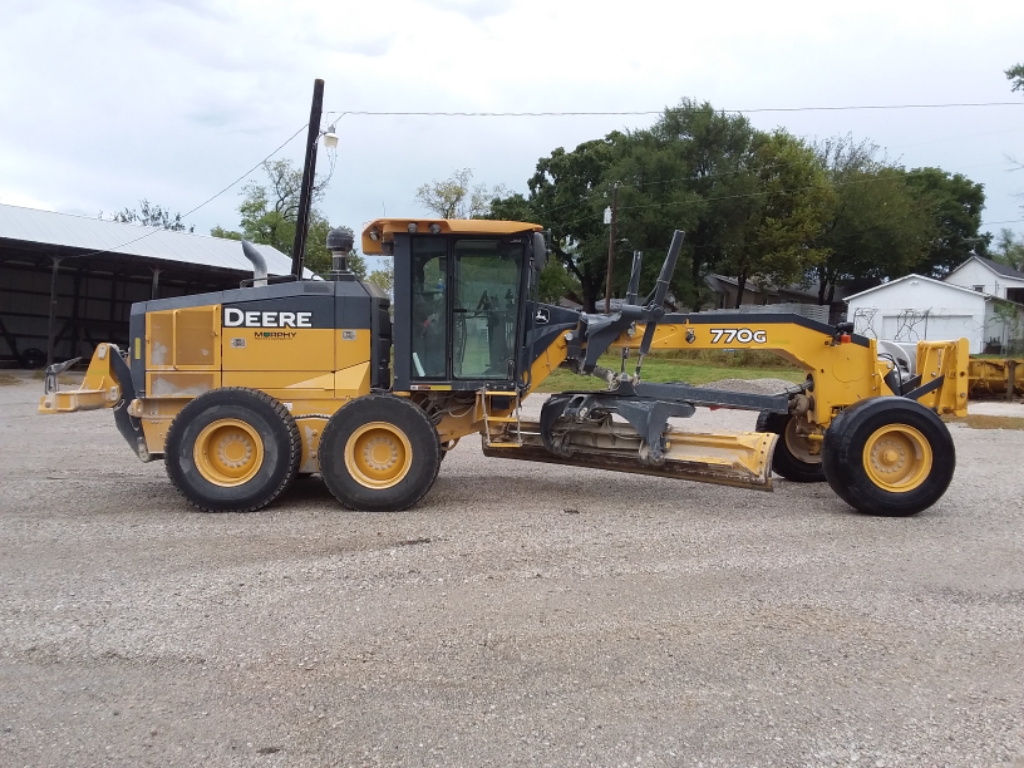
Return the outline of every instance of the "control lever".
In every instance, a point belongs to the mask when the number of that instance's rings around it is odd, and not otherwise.
[[[664,303],[669,286],[684,239],[684,231],[676,230],[673,235],[668,252],[656,285],[652,302],[644,308],[647,316],[645,331],[639,350],[637,365],[635,370],[634,379],[638,380],[645,355],[649,353],[658,321],[664,316]]]
[[[642,260],[642,251],[634,251],[629,285],[627,290],[626,303],[631,306],[637,305],[639,284]],[[623,347],[621,355],[621,367],[620,371],[624,376],[625,372],[626,361],[629,355],[629,347]]]

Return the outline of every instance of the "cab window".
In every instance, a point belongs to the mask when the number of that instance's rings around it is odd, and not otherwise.
[[[456,240],[454,248],[453,373],[455,378],[511,380],[514,376],[514,367],[521,269],[524,262],[524,244],[490,240]]]
[[[447,240],[442,238],[412,238],[412,286],[411,317],[412,321],[411,368],[413,378],[446,379],[447,375],[446,355],[448,318],[447,305]]]

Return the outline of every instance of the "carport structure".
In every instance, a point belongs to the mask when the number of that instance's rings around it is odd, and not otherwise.
[[[31,366],[90,354],[98,343],[107,341],[122,345],[127,344],[130,307],[133,302],[235,288],[253,271],[238,241],[0,204],[0,366]],[[287,275],[291,269],[291,258],[270,246],[258,245],[272,275]]]

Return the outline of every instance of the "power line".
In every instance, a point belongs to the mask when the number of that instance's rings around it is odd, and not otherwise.
[[[186,213],[181,215],[183,219],[204,207],[242,181],[282,149],[304,130],[309,124],[305,124],[262,160],[230,184]],[[165,230],[161,228],[153,228],[152,230],[138,237],[108,249],[103,249],[76,255],[73,258],[84,258],[120,250]]]
[[[192,214],[204,207],[215,199],[223,194],[243,180],[255,171],[306,129],[309,123],[305,124],[262,160],[234,181],[211,197],[185,214],[183,214],[183,218]]]
[[[339,119],[349,116],[394,117],[586,117],[613,116],[643,116],[660,115],[673,108],[665,108],[658,110],[618,111],[530,111],[519,112],[457,111],[383,111],[351,110],[327,112],[326,115],[337,115]],[[783,113],[825,111],[892,110],[968,108],[983,108],[1008,106],[1023,107],[1024,102],[990,102],[970,103],[957,103],[876,105],[816,106],[713,110],[717,112],[738,114]]]

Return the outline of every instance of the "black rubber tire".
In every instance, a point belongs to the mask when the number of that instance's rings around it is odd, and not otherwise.
[[[803,483],[822,482],[826,480],[821,461],[815,462],[806,462],[794,455],[787,442],[786,433],[787,427],[792,417],[790,414],[781,414],[762,411],[759,415],[756,426],[756,431],[762,433],[774,433],[779,435],[772,458],[772,471],[790,481]]]
[[[413,506],[431,489],[440,467],[440,443],[436,429],[423,410],[406,399],[388,394],[372,394],[355,399],[336,412],[329,421],[322,434],[319,451],[320,470],[326,485],[340,503],[351,510],[378,512],[397,512]],[[347,466],[345,456],[348,440],[362,427],[379,421],[402,432],[408,441],[411,455],[408,472],[391,487],[372,488],[354,478]]]
[[[177,415],[169,428],[165,445],[165,465],[169,478],[180,493],[199,510],[206,512],[252,512],[265,507],[283,493],[295,478],[301,457],[301,443],[299,431],[292,416],[280,402],[263,392],[245,388],[220,388],[200,395],[186,405]],[[263,461],[256,475],[242,485],[227,487],[219,486],[204,478],[196,465],[194,455],[195,442],[204,428],[219,419],[235,419],[245,422],[258,433],[263,444]]]
[[[826,432],[823,448],[823,469],[831,489],[851,506],[866,514],[893,517],[904,517],[917,514],[936,503],[948,488],[955,470],[955,447],[948,428],[934,412],[915,401],[898,397],[879,397],[862,401],[844,410],[834,419]],[[928,474],[916,488],[902,492],[894,492],[881,487],[871,480],[864,466],[864,448],[870,437],[879,429],[888,425],[902,425],[913,428],[926,440],[933,456]]]

